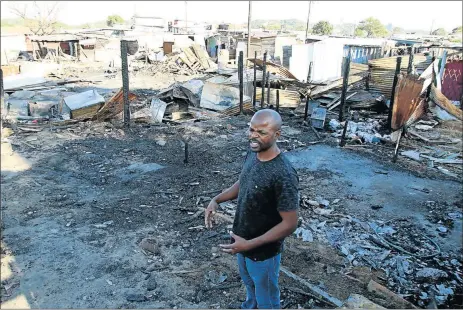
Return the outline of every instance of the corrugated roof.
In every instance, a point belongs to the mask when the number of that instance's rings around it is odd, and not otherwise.
[[[62,34],[58,35],[54,35],[38,36],[30,36],[31,41],[43,41],[54,42],[73,41],[78,41],[80,38],[78,36],[70,34]]]

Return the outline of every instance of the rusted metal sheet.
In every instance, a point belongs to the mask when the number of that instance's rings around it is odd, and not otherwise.
[[[266,63],[266,68],[267,72],[274,73],[284,77],[293,79],[298,80],[289,70],[282,66],[268,61]],[[262,67],[263,65],[263,60],[259,59],[249,59],[250,63],[254,63],[258,66]]]
[[[437,105],[452,115],[456,117],[461,120],[463,120],[463,111],[455,106],[451,101],[442,94],[442,92],[433,85],[432,86],[430,94],[430,99]]]
[[[394,100],[394,104],[392,114],[391,128],[394,131],[401,129],[407,122],[413,114],[416,121],[422,115],[414,114],[417,109],[422,103],[424,99],[421,95],[423,87],[424,81],[418,77],[410,75],[407,76],[399,75]]]

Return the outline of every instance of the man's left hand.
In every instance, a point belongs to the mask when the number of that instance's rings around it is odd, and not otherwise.
[[[231,236],[235,241],[234,243],[230,244],[225,244],[227,245],[222,244],[218,245],[222,248],[222,251],[230,254],[234,254],[244,252],[250,250],[250,242],[247,240],[241,237],[236,235],[232,232],[231,231]]]

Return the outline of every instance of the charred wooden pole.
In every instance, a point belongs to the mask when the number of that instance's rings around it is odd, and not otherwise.
[[[308,114],[309,103],[310,101],[309,96],[308,94],[306,103],[305,108],[304,117],[304,121],[307,120]]]
[[[256,66],[257,58],[257,51],[255,51],[254,66],[254,72],[253,95],[253,107],[255,107],[256,103],[256,91],[257,87],[256,80],[256,72],[257,64]]]
[[[128,63],[127,57],[128,53],[128,45],[126,40],[121,40],[121,49],[122,71],[123,91],[124,113],[124,126],[129,128],[130,124],[130,109],[128,97],[129,93],[129,86]]]
[[[279,89],[277,89],[276,92],[276,111],[279,112],[279,106],[280,102]]]
[[[308,71],[307,82],[308,84],[311,80],[312,74],[313,65],[313,62],[310,62]]]
[[[340,147],[344,147],[346,143],[345,136],[347,131],[348,125],[349,120],[347,119],[346,118],[345,124],[341,138],[340,143]]]
[[[187,139],[183,139],[184,145],[184,164],[188,164],[189,151],[188,148],[188,141],[185,140]]]
[[[400,72],[402,57],[398,57],[397,60],[395,73],[393,81],[391,97],[390,101],[388,117],[387,124],[389,130],[391,133],[392,129],[391,127],[392,121],[392,117],[394,102],[395,93],[395,89],[397,85],[398,81],[398,76],[400,73]]]
[[[240,103],[239,101],[240,114],[243,114],[243,71],[244,64],[243,63],[243,51],[240,51],[239,56],[238,70],[239,80],[239,97]]]
[[[265,89],[266,66],[267,52],[265,52],[263,58],[263,67],[262,84],[261,101],[261,108],[263,108],[264,107]]]
[[[267,72],[267,76],[266,78],[268,87],[267,90],[267,105],[270,106],[270,72]]]
[[[410,75],[414,70],[414,56],[415,50],[414,46],[410,46],[412,47],[409,47],[409,61],[407,70],[407,74]]]
[[[339,121],[341,122],[343,121],[346,108],[346,97],[348,85],[349,74],[350,70],[351,52],[351,47],[349,47],[349,49],[347,57],[346,57],[344,62],[343,79],[342,91],[341,98],[339,116]]]

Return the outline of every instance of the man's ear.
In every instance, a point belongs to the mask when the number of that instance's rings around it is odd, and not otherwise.
[[[275,132],[275,137],[278,139],[281,135],[281,130],[279,130]]]

